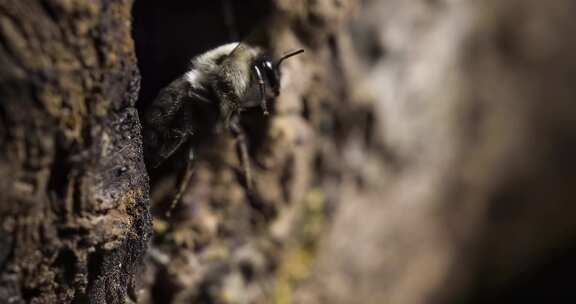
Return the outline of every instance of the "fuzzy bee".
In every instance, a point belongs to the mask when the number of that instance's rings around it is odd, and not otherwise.
[[[157,97],[144,112],[144,144],[147,161],[152,167],[156,167],[175,152],[186,142],[191,142],[203,126],[222,126],[236,137],[246,181],[250,188],[250,174],[245,134],[240,125],[240,113],[247,108],[260,106],[264,114],[268,114],[267,103],[279,95],[281,74],[280,67],[284,60],[304,51],[300,50],[291,52],[274,61],[262,48],[248,45],[244,43],[229,43],[211,50],[192,59],[190,70],[161,90]]]

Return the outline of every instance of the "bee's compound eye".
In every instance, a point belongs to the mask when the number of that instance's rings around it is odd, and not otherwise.
[[[277,73],[275,70],[274,66],[271,61],[267,60],[262,63],[262,64],[265,75],[269,82],[271,86],[275,89],[279,87],[279,81]]]

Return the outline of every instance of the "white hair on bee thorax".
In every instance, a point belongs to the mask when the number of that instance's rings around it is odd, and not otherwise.
[[[233,42],[218,47],[200,55],[192,59],[191,64],[191,68],[185,75],[185,79],[194,87],[202,87],[206,80],[206,76],[209,75],[218,69],[218,60],[222,58],[223,56],[227,56],[238,46],[239,42]]]

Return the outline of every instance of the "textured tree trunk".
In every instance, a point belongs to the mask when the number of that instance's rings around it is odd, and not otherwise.
[[[138,114],[134,107],[139,87],[139,78],[131,35],[130,15],[131,1],[94,0],[62,1],[54,0],[38,1],[2,0],[0,5],[0,194],[0,303],[68,303],[74,301],[96,303],[124,303],[128,296],[135,296],[135,275],[141,264],[151,232],[151,219],[149,211],[148,177],[143,163]]]
[[[497,303],[533,297],[543,285],[537,282],[515,285],[561,250],[574,244],[576,224],[573,220],[576,172],[571,156],[576,146],[575,98],[576,42],[569,39],[576,31],[575,4],[571,0],[455,1],[406,0],[136,1],[133,13],[130,0],[0,0],[0,303],[123,303],[137,298],[142,303]],[[263,116],[259,109],[242,113],[242,124],[247,133],[254,188],[247,190],[233,138],[223,131],[196,140],[192,180],[169,218],[165,214],[178,190],[188,150],[182,149],[158,168],[146,170],[143,158],[139,117],[162,87],[185,72],[191,57],[255,30],[262,32],[263,45],[275,56],[303,47],[305,54],[285,62],[280,97],[274,102],[270,116]],[[566,290],[550,289],[556,297]]]

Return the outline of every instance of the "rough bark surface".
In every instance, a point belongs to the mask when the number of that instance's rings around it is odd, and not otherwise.
[[[142,262],[151,232],[151,220],[149,209],[148,180],[142,157],[138,114],[134,106],[138,93],[139,79],[131,36],[131,1],[34,1],[0,0],[0,140],[0,298],[3,303],[68,303],[74,301],[96,303],[125,303],[126,298],[135,294],[135,275]]]
[[[502,0],[405,0],[137,1],[131,13],[131,1],[95,0],[0,0],[0,293],[0,299],[13,303],[122,303],[136,298],[143,303],[493,303],[534,298],[545,284],[514,283],[566,248],[575,251],[576,224],[573,220],[576,172],[571,156],[576,148],[575,90],[572,83],[576,76],[576,42],[569,39],[576,30],[574,1]],[[146,170],[142,155],[139,116],[162,87],[185,71],[191,57],[229,41],[234,32],[242,37],[254,29],[262,31],[263,45],[276,56],[299,47],[307,52],[283,65],[282,89],[269,117],[256,110],[243,113],[242,124],[247,131],[254,188],[247,191],[232,137],[223,131],[198,139],[193,178],[171,218],[164,215],[177,191],[187,152],[182,150],[157,169]],[[557,298],[567,290],[550,289]],[[143,77],[140,93],[138,67]]]

